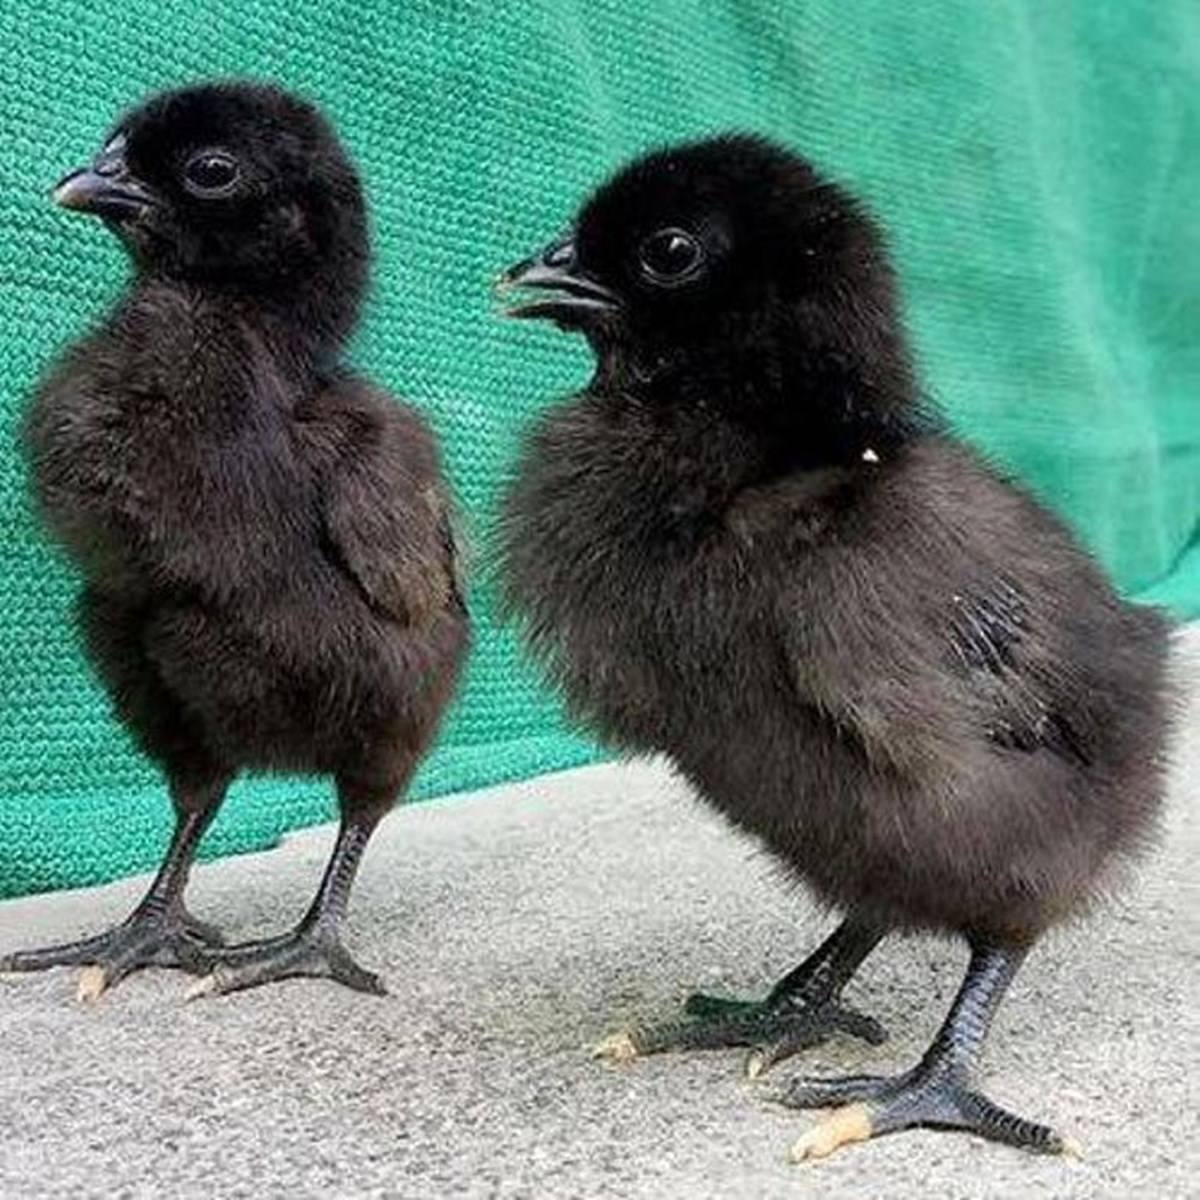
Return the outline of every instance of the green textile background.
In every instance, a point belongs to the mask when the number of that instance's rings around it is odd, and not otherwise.
[[[488,288],[493,274],[555,233],[590,185],[632,153],[655,143],[727,128],[755,129],[789,140],[866,195],[891,228],[925,377],[956,425],[1027,479],[1076,526],[1132,594],[1200,614],[1200,122],[1200,7],[1192,0],[1007,0],[814,0],[789,3],[616,0],[208,0],[122,0],[8,0],[0,61],[0,662],[0,896],[81,884],[153,866],[165,843],[170,817],[155,772],[134,753],[83,662],[71,628],[72,573],[33,529],[13,434],[29,387],[51,354],[99,314],[126,276],[121,251],[98,224],[53,209],[45,195],[59,174],[90,156],[116,112],[152,89],[214,74],[253,74],[305,92],[326,106],[363,169],[373,214],[377,263],[372,301],[353,349],[358,364],[432,414],[460,495],[481,530],[521,428],[539,406],[587,377],[584,350],[548,328],[498,320]],[[587,761],[595,750],[569,732],[495,620],[487,589],[475,590],[478,647],[463,694],[414,794],[425,796]],[[308,781],[252,780],[238,784],[204,848],[208,855],[266,846],[284,829],[332,815],[330,789]]]

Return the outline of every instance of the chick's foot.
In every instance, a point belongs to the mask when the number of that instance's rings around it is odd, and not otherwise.
[[[386,985],[380,977],[365,970],[356,963],[335,934],[327,930],[302,925],[290,933],[274,938],[206,951],[201,957],[202,968],[209,971],[188,989],[187,999],[228,993],[286,979],[301,977],[330,979],[357,991],[378,995],[387,994]]]
[[[222,945],[217,929],[195,919],[180,904],[167,908],[152,905],[137,909],[123,923],[97,935],[77,941],[31,950],[19,951],[0,957],[0,972],[33,972],[57,966],[85,966],[77,987],[77,998],[83,1001],[93,1001],[134,971],[146,967],[165,967],[195,971],[199,954],[213,951]]]
[[[806,1109],[839,1106],[832,1114],[805,1133],[790,1149],[793,1162],[828,1156],[842,1146],[883,1134],[918,1127],[964,1130],[994,1141],[1041,1153],[1079,1155],[1078,1144],[1048,1126],[1030,1121],[1005,1110],[968,1084],[965,1074],[923,1065],[896,1077],[854,1076],[832,1079],[802,1078],[795,1080],[780,1098],[787,1106]]]
[[[662,1051],[752,1046],[745,1065],[746,1073],[752,1079],[789,1056],[827,1041],[834,1033],[846,1033],[876,1045],[886,1040],[887,1032],[879,1022],[843,1004],[841,997],[843,988],[881,938],[882,930],[853,916],[847,919],[804,961],[782,978],[763,1001],[738,1000],[693,994],[684,1005],[689,1019],[613,1034],[596,1048],[596,1055],[620,1060]]]
[[[877,1045],[887,1039],[887,1032],[879,1022],[832,999],[809,1001],[802,997],[756,1001],[741,1001],[695,994],[688,998],[684,1008],[689,1018],[621,1031],[608,1037],[595,1048],[595,1056],[622,1060],[667,1051],[752,1047],[745,1066],[747,1076],[754,1078],[772,1065],[803,1050],[822,1044],[836,1033],[846,1033]]]

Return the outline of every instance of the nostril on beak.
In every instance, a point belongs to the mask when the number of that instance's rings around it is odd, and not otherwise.
[[[127,139],[123,133],[119,133],[109,140],[93,160],[91,168],[95,174],[108,178],[118,175],[126,170],[125,152],[127,144]]]
[[[570,265],[574,259],[575,251],[573,240],[568,239],[550,248],[543,256],[543,263],[548,266],[559,267],[565,267]]]

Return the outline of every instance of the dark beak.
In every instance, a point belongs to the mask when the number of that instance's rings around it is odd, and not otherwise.
[[[578,265],[574,240],[568,237],[554,242],[540,253],[519,263],[505,271],[497,282],[497,290],[503,294],[517,288],[551,292],[548,297],[517,304],[506,309],[506,315],[519,318],[549,318],[567,326],[578,326],[619,308],[619,299],[613,291],[586,275]]]
[[[81,168],[69,174],[58,183],[51,196],[54,202],[64,207],[113,219],[126,220],[139,217],[157,202],[155,194],[131,173],[125,158],[125,138],[119,136],[110,142],[88,167]]]

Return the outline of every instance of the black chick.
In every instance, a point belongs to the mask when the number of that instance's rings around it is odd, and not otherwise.
[[[8,955],[0,970],[33,970],[59,964],[93,964],[80,981],[80,996],[91,998],[139,966],[176,966],[208,975],[195,991],[227,991],[294,975],[328,976],[362,991],[382,992],[383,983],[355,963],[339,941],[339,928],[359,859],[376,824],[402,792],[439,725],[468,642],[468,620],[456,581],[448,495],[434,438],[422,418],[340,363],[343,344],[356,321],[369,272],[367,226],[359,178],[329,125],[311,105],[272,87],[227,81],[161,94],[122,118],[91,165],[64,178],[54,194],[60,205],[99,215],[127,247],[135,268],[132,284],[95,331],[68,349],[39,388],[26,426],[36,494],[47,525],[84,573],[78,613],[88,653],[126,728],[165,774],[178,823],[166,859],[144,899],[122,926],[77,943]],[[342,821],[332,858],[310,909],[293,933],[231,948],[188,913],[182,896],[195,850],[235,774],[244,768],[328,773],[336,780]]]
[[[844,923],[760,1004],[692,997],[689,1021],[617,1035],[601,1048],[617,1058],[672,1047],[751,1045],[750,1074],[839,1030],[882,1041],[882,1027],[841,1004],[841,989],[884,934],[922,930],[961,935],[971,947],[970,969],[941,1031],[919,1064],[895,1078],[798,1079],[787,1096],[795,1107],[847,1106],[796,1144],[795,1157],[821,1156],[842,1143],[916,1125],[953,1126],[1045,1152],[1069,1147],[1059,1133],[1001,1110],[974,1087],[971,1075],[997,1004],[1029,949],[1049,927],[1086,910],[1152,836],[1161,804],[1168,630],[1159,613],[1126,605],[1060,521],[938,425],[921,404],[882,238],[864,208],[800,157],[754,137],[727,137],[652,154],[620,173],[584,205],[571,236],[506,272],[505,283],[544,291],[511,315],[548,318],[587,337],[599,364],[589,387],[537,423],[507,498],[501,537],[507,592],[534,649],[582,722],[624,751],[665,753],[696,790],[738,827],[757,836]]]

